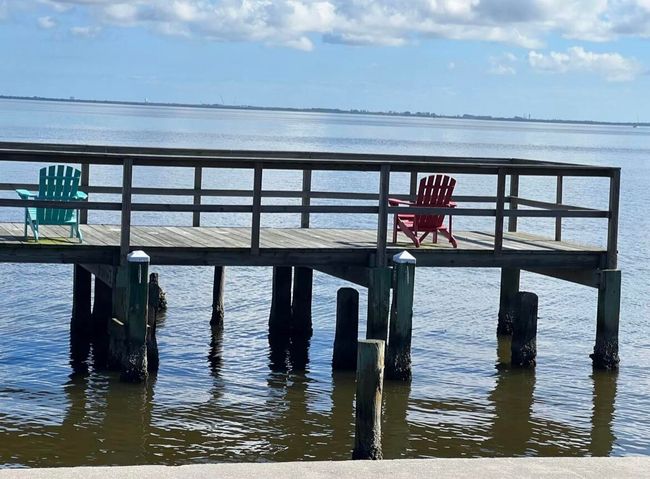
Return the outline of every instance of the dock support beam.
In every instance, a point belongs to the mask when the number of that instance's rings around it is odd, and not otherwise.
[[[355,444],[352,459],[383,459],[381,443],[381,414],[383,383],[385,342],[380,340],[363,340],[358,342],[358,351],[356,381],[355,420]]]
[[[289,333],[291,324],[291,297],[292,267],[273,267],[272,298],[271,309],[269,319],[269,335],[274,336]]]
[[[214,271],[213,296],[212,303],[212,314],[210,324],[213,328],[223,329],[224,325],[224,318],[225,314],[224,303],[225,270],[224,266],[215,266]]]
[[[147,379],[148,375],[147,347],[146,343],[147,337],[148,275],[149,257],[143,251],[134,251],[128,255],[126,264],[118,268],[117,277],[117,286],[113,294],[114,306],[114,315],[110,324],[110,366],[121,371],[120,379],[126,382],[141,382]]]
[[[412,375],[411,364],[411,351],[413,304],[416,259],[405,251],[393,257],[394,266],[393,283],[393,296],[390,315],[390,332],[386,355],[386,378],[405,381],[410,380]]]
[[[538,297],[533,293],[525,292],[521,292],[516,294],[514,301],[514,312],[512,325],[513,329],[513,333],[511,347],[511,363],[513,367],[534,367],[536,363],[536,341],[538,310]]]
[[[91,297],[92,283],[91,273],[80,265],[75,263],[74,267],[73,288],[73,301],[71,321],[70,325],[71,359],[74,364],[85,362],[87,359],[90,347],[91,327]]]
[[[390,300],[390,292],[392,276],[392,271],[390,267],[384,266],[369,268],[368,287],[368,296],[367,327],[366,338],[387,341],[388,335],[388,324]]]
[[[359,311],[359,294],[357,290],[353,288],[340,288],[337,293],[336,328],[333,352],[332,366],[333,370],[355,370],[357,363],[357,347],[358,333]]]
[[[306,267],[295,267],[294,272],[292,306],[292,316],[291,333],[292,337],[311,338],[313,333],[312,318],[312,300],[313,278],[313,269]]]
[[[597,319],[596,340],[593,354],[591,356],[593,363],[594,369],[604,369],[608,370],[618,368],[619,361],[618,348],[618,337],[620,310],[621,282],[621,270],[602,270],[600,273],[600,283],[598,291],[598,300]]]
[[[501,273],[501,281],[500,298],[497,331],[497,335],[512,335],[512,319],[515,295],[519,292],[520,284],[520,270],[512,268],[502,268]]]

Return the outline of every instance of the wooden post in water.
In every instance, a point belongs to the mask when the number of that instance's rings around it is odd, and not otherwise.
[[[224,266],[215,266],[214,271],[213,293],[212,306],[212,314],[210,324],[213,328],[223,329],[224,323],[224,313],[225,315],[224,302],[225,270]]]
[[[388,337],[388,326],[392,272],[391,268],[386,266],[372,267],[369,271],[367,323],[367,327],[366,338],[386,341]]]
[[[501,273],[501,280],[500,299],[497,330],[497,335],[512,335],[512,319],[514,303],[514,298],[519,291],[520,283],[520,270],[512,268],[502,268]]]
[[[516,294],[514,302],[514,312],[512,325],[513,329],[511,348],[511,363],[513,367],[534,367],[536,363],[536,341],[538,310],[538,298],[536,294],[528,292],[520,292]]]
[[[612,269],[600,271],[600,284],[598,290],[598,300],[597,319],[596,340],[593,354],[590,355],[593,361],[593,367],[596,369],[604,369],[608,370],[618,368],[619,361],[618,348],[618,339],[620,308],[621,284],[621,270]]]
[[[272,298],[271,309],[269,319],[269,334],[272,336],[288,334],[290,332],[291,320],[291,297],[292,267],[273,267]]]
[[[292,337],[303,338],[309,338],[313,335],[312,316],[312,300],[313,278],[313,269],[306,267],[296,267],[294,270],[292,306],[292,318],[291,333]]]
[[[357,348],[358,334],[359,312],[359,294],[357,290],[353,288],[340,288],[337,293],[336,328],[332,362],[332,366],[333,370],[355,370],[357,363]]]
[[[96,276],[94,283],[94,302],[91,319],[94,368],[102,370],[108,366],[109,340],[109,325],[112,315],[112,288]]]
[[[78,264],[75,264],[73,275],[73,300],[72,313],[70,327],[70,343],[71,361],[74,368],[81,364],[85,364],[90,350],[91,326],[91,300],[92,280],[90,272]]]
[[[109,357],[109,366],[121,370],[121,380],[128,382],[142,382],[148,377],[147,347],[147,328],[148,316],[147,312],[148,298],[148,276],[149,256],[142,251],[134,251],[127,256],[126,265],[118,267],[116,287],[113,297],[113,311],[114,315],[110,322],[109,333],[110,338]]]
[[[358,344],[357,371],[356,376],[355,421],[355,444],[352,459],[383,459],[381,443],[381,413],[383,382],[385,341],[379,340],[360,340]]]
[[[159,354],[156,335],[158,312],[166,308],[166,301],[165,294],[162,290],[159,284],[159,277],[158,273],[152,273],[149,275],[148,296],[147,321],[146,343],[147,357],[147,367],[149,372],[156,372],[159,367]]]
[[[394,266],[393,285],[393,296],[390,317],[390,332],[386,355],[386,379],[410,380],[412,375],[411,366],[411,351],[412,329],[413,303],[416,260],[412,255],[404,251],[393,257]]]

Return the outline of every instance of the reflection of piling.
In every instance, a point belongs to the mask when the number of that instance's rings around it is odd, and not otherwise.
[[[225,268],[222,266],[215,266],[214,271],[213,293],[212,308],[212,315],[210,325],[219,328],[223,328],[225,312],[224,303]]]
[[[617,390],[617,371],[612,372],[594,371],[592,376],[593,384],[593,403],[591,423],[592,423],[590,448],[589,449],[592,456],[601,456],[606,457],[611,454],[616,438],[613,431],[613,423],[615,412],[615,401]]]
[[[332,368],[335,370],[352,370],[356,369],[359,313],[359,296],[358,291],[353,288],[340,288],[337,293],[336,328],[332,362]]]
[[[394,266],[393,283],[393,296],[390,317],[390,327],[389,340],[386,355],[386,379],[410,380],[412,375],[411,366],[411,351],[412,329],[413,303],[416,259],[405,251],[393,257]]]
[[[527,292],[520,292],[515,295],[513,320],[512,324],[513,330],[511,349],[511,362],[513,367],[531,367],[536,365],[536,340],[538,309],[538,299],[537,295]]]
[[[381,414],[384,362],[384,353],[385,343],[381,340],[359,340],[357,362],[355,414],[355,444],[352,457],[356,459],[382,459],[381,436]]]

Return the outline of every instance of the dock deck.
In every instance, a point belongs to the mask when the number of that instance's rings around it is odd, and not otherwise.
[[[130,233],[131,248],[146,250],[154,264],[185,265],[294,266],[328,264],[367,266],[377,249],[376,231],[367,229],[281,228],[260,228],[260,254],[251,254],[251,229],[244,227],[133,226]],[[503,238],[502,254],[494,255],[494,233],[475,231],[455,231],[458,247],[454,248],[442,237],[437,244],[428,241],[418,248],[401,236],[396,244],[387,243],[387,254],[407,250],[417,258],[419,266],[466,266],[505,267],[515,261],[521,267],[597,268],[604,261],[607,251],[601,248],[576,244],[521,232],[505,232]],[[37,243],[32,239],[24,240],[22,223],[0,223],[0,261],[70,263],[116,264],[119,254],[121,229],[119,225],[85,224],[82,228],[84,243],[68,237],[68,228],[59,226],[44,227],[44,237]]]

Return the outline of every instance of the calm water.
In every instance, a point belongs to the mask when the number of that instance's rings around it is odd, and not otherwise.
[[[624,270],[620,372],[595,375],[589,358],[595,335],[596,292],[591,289],[522,272],[522,288],[540,295],[537,370],[518,372],[495,368],[507,347],[495,339],[499,270],[419,269],[417,273],[412,384],[385,384],[383,445],[386,458],[514,456],[650,455],[650,330],[647,279],[650,275],[650,221],[647,214],[650,179],[650,131],[643,128],[553,125],[313,114],[0,101],[0,140],[257,149],[281,149],[518,157],[623,167],[620,239],[620,267]],[[353,439],[353,375],[330,373],[336,290],[347,283],[316,273],[314,288],[314,335],[307,348],[298,347],[281,354],[281,362],[270,356],[266,327],[270,302],[271,272],[269,268],[229,268],[227,272],[225,332],[213,336],[209,327],[212,272],[211,268],[155,267],[168,294],[169,308],[158,329],[161,367],[158,375],[143,386],[123,385],[115,375],[94,371],[91,363],[87,374],[72,374],[68,345],[72,266],[1,264],[0,273],[0,464],[7,466],[49,466],[119,464],[177,464],[231,461],[273,461],[350,458]],[[323,190],[375,190],[377,178],[372,174],[317,173],[313,188]],[[570,179],[566,181],[566,202],[605,207],[604,182]],[[137,185],[192,186],[191,171],[135,169]],[[565,237],[597,244],[605,242],[604,222],[566,219]],[[250,172],[212,172],[204,179],[206,187],[250,187]],[[34,182],[36,165],[0,164],[0,182]],[[545,179],[523,179],[521,189],[524,196],[551,200],[555,184]],[[495,182],[476,177],[459,177],[457,194],[492,194]],[[301,178],[285,171],[265,177],[265,188],[297,188]],[[147,214],[134,217],[137,223],[191,224],[190,215],[163,216]],[[91,172],[92,182],[120,185],[119,170],[96,167]],[[248,224],[248,216],[215,214],[205,216],[205,224]],[[267,215],[262,224],[299,225],[296,215]],[[357,218],[318,216],[315,226],[342,225]],[[456,228],[491,227],[491,222],[457,218]],[[552,232],[553,224],[522,221],[523,230]],[[21,221],[22,211],[1,209],[0,221]],[[395,175],[392,191],[407,191],[407,178]],[[115,216],[91,213],[91,222],[120,220]],[[372,216],[359,219],[372,227]]]

